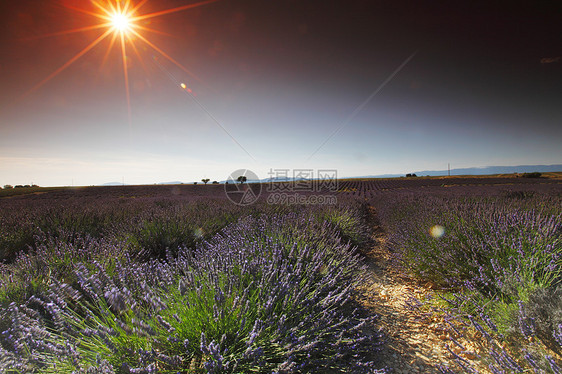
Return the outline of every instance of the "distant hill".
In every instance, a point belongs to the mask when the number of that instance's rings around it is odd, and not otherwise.
[[[467,168],[457,168],[451,169],[450,174],[453,175],[481,175],[504,174],[539,172],[562,172],[562,164],[557,164],[553,165],[529,165],[507,166],[491,166]],[[413,171],[410,173],[414,173],[418,176],[448,176],[448,170],[424,170],[422,171]],[[403,176],[406,174],[384,174],[382,175],[376,175],[361,177],[357,178],[390,178]]]

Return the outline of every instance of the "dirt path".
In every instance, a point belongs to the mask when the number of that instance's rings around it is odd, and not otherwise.
[[[423,300],[435,294],[429,285],[420,285],[398,272],[391,259],[391,255],[386,245],[386,235],[379,226],[375,226],[374,235],[375,242],[371,250],[367,255],[368,275],[368,281],[362,290],[361,303],[368,309],[380,316],[378,323],[387,338],[382,352],[384,365],[392,369],[393,373],[403,374],[410,373],[440,373],[438,365],[450,367],[455,372],[461,372],[453,354],[446,349],[446,345],[455,353],[468,360],[475,357],[469,353],[461,353],[462,349],[455,345],[450,338],[450,330],[442,314],[433,313],[414,307],[418,300]],[[490,372],[484,367],[477,367],[481,373]],[[460,343],[474,349],[466,340]]]

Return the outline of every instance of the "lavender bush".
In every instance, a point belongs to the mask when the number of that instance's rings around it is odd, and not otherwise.
[[[560,323],[559,291],[562,278],[562,198],[557,194],[518,193],[510,192],[493,195],[467,194],[464,189],[462,194],[427,194],[421,193],[395,194],[393,198],[381,199],[377,203],[387,230],[392,233],[391,246],[396,252],[396,258],[404,269],[419,278],[431,281],[442,288],[441,295],[448,305],[447,312],[457,315],[481,337],[483,347],[490,353],[479,359],[487,362],[492,372],[523,372],[527,368],[541,372],[558,372],[559,359],[548,352],[560,352],[557,327]],[[457,361],[464,372],[472,370],[469,360],[457,355]],[[451,330],[451,336],[461,337],[462,332]],[[510,354],[505,347],[510,347]]]
[[[361,213],[351,207],[280,208],[259,205],[246,212],[217,201],[180,204],[174,200],[124,202],[120,209],[113,208],[115,200],[108,199],[108,204],[92,203],[80,219],[80,210],[73,204],[57,209],[39,203],[24,225],[16,224],[14,217],[3,217],[17,232],[33,232],[33,240],[0,268],[0,372],[64,373],[375,372],[378,347],[382,340],[372,318],[354,303],[354,288],[362,278],[363,270],[357,250],[350,246],[366,233],[355,232],[350,222],[356,222],[356,232],[363,229]]]

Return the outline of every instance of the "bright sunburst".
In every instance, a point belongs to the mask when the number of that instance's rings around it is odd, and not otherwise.
[[[127,32],[133,25],[131,21],[131,17],[129,15],[121,13],[114,13],[111,19],[111,22],[115,30],[118,31],[123,32]]]
[[[53,36],[84,32],[94,30],[100,30],[101,34],[73,57],[52,73],[29,90],[24,96],[34,92],[58,75],[104,40],[109,39],[109,44],[105,55],[104,62],[117,43],[121,51],[127,103],[130,124],[131,120],[131,112],[128,70],[126,59],[128,46],[141,61],[143,60],[135,43],[143,43],[190,75],[194,76],[191,72],[146,37],[143,33],[162,33],[142,25],[141,21],[213,3],[219,0],[207,0],[182,6],[150,13],[142,13],[142,9],[150,0],[141,0],[136,3],[132,0],[89,0],[96,10],[91,10],[64,5],[74,11],[86,14],[98,19],[99,23],[92,25],[50,34],[44,36]]]

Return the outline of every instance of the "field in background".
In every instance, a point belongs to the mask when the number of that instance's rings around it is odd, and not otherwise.
[[[420,176],[412,178],[401,177],[397,178],[374,178],[368,179],[360,178],[340,179],[338,192],[358,192],[354,194],[364,197],[373,196],[380,192],[396,189],[424,187],[443,187],[469,185],[535,185],[540,184],[557,186],[562,182],[562,172],[541,173],[541,178],[524,178],[522,174],[508,174],[473,176]],[[219,197],[224,190],[224,185],[180,184],[182,185],[149,185],[127,186],[94,186],[72,187],[39,187],[0,189],[0,198],[33,194],[40,194],[48,192],[59,192],[60,194],[52,194],[48,197],[80,195],[104,195],[127,197],[131,197],[179,195]],[[265,192],[267,184],[263,184]],[[289,182],[279,184],[291,184]]]

